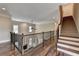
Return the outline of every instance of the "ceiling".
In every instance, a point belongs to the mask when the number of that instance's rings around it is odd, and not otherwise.
[[[6,9],[9,13],[11,16],[12,20],[17,20],[18,22],[18,20],[22,21],[26,21],[31,22],[33,19],[33,22],[38,23],[46,22],[50,22],[54,20],[53,19],[57,18],[58,12],[59,14],[58,9],[59,5],[63,5],[60,3],[9,3],[1,4],[0,2],[0,8],[6,8]]]

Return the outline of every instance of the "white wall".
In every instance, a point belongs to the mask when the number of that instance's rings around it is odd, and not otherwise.
[[[60,23],[60,10],[59,9],[59,7],[56,10],[54,10],[55,11],[50,13],[50,15],[48,14],[49,15],[49,19],[47,18],[48,20],[47,20],[43,22],[43,21],[39,22],[36,24],[36,33],[39,33],[39,32],[47,32],[47,31],[52,31],[55,30],[55,28],[58,26],[58,24]],[[56,22],[56,25],[55,25]],[[52,19],[51,18],[52,18]],[[51,19],[51,20],[50,19]]]
[[[73,5],[74,4],[70,3],[66,5],[62,5],[63,9],[63,15],[64,17],[73,15]]]
[[[53,31],[55,26],[56,25],[52,22],[48,23],[38,24],[36,24],[36,33],[42,32]]]
[[[11,19],[9,17],[1,16],[0,14],[0,43],[7,42],[5,41],[10,41],[10,37],[11,27]]]
[[[74,17],[75,23],[77,27],[78,33],[79,31],[79,4],[74,4]]]
[[[10,37],[11,27],[11,20],[10,15],[7,10],[8,9],[4,10],[0,9],[0,43],[4,43],[5,42],[10,41]]]
[[[31,33],[29,31],[29,26],[33,26],[35,29],[35,24],[33,24],[25,22],[16,21],[12,21],[12,28],[14,24],[15,25],[18,25],[19,29],[18,27],[18,32],[21,33],[26,34],[30,34],[36,32],[35,31],[34,29]]]

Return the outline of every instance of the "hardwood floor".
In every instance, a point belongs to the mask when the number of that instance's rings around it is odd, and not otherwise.
[[[10,55],[10,53],[11,49],[9,48],[11,48],[10,43],[11,42],[8,42],[0,44],[0,55],[2,56],[6,55]]]
[[[28,53],[27,55],[27,53],[23,56],[47,56],[45,55],[49,56],[53,56],[54,55],[54,51],[52,47],[51,49],[50,46],[52,46],[50,43],[48,44],[47,45],[45,41],[44,47],[36,48],[38,49],[31,51],[33,52]],[[10,42],[5,42],[7,43],[0,44],[0,56],[11,56],[15,55],[16,56],[20,56],[21,54],[16,50],[18,49],[12,50],[11,51],[11,46]],[[49,51],[48,52],[48,50],[49,50]]]

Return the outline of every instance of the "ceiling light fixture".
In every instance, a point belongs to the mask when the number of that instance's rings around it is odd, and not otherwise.
[[[6,8],[2,8],[2,10],[6,10]]]

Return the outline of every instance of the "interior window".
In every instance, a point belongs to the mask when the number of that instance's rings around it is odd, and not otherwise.
[[[13,25],[13,32],[18,33],[18,25]]]

